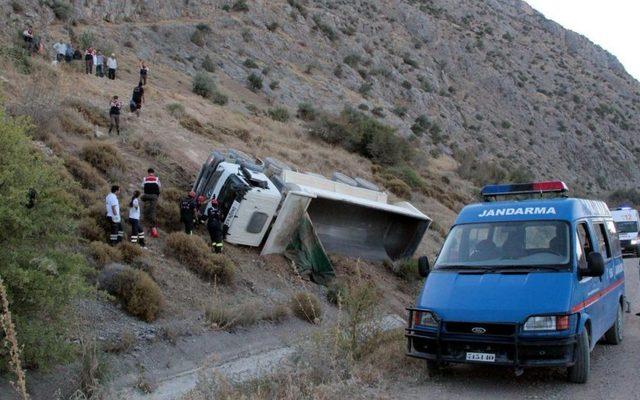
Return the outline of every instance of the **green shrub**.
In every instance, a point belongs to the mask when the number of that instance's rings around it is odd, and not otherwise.
[[[103,267],[103,266],[112,262],[117,262],[122,261],[122,255],[120,251],[104,242],[95,241],[90,243],[89,248],[90,253],[94,260],[95,260],[99,267]]]
[[[306,7],[299,1],[301,0],[287,0],[290,6],[296,10],[305,18],[307,17],[308,13]]]
[[[408,110],[409,109],[405,106],[396,106],[395,108],[394,106],[393,113],[396,115],[401,118],[405,116]]]
[[[348,286],[341,282],[333,282],[328,286],[326,296],[328,302],[337,306],[341,306],[345,299],[348,293]]]
[[[248,85],[249,89],[250,89],[255,92],[256,91],[261,90],[263,86],[263,82],[262,77],[254,73],[252,73],[247,77]]]
[[[92,190],[96,190],[102,188],[106,188],[107,184],[106,182],[94,167],[90,164],[71,155],[68,155],[64,160],[64,165],[76,181],[80,183],[84,187]]]
[[[193,78],[192,86],[192,90],[194,93],[206,98],[210,98],[217,89],[215,81],[213,77],[207,73],[203,72],[198,72]]]
[[[324,34],[324,36],[328,38],[330,41],[334,41],[338,39],[338,36],[335,30],[329,25],[322,21],[320,15],[316,15],[312,18],[315,24],[315,29],[317,29]]]
[[[404,80],[401,85],[404,89],[409,90],[412,88],[412,84],[408,80]]]
[[[396,195],[401,198],[410,199],[411,197],[411,188],[407,183],[400,179],[396,177],[391,175],[386,175],[383,179],[381,183],[385,187],[390,191]]]
[[[404,280],[409,281],[414,281],[419,279],[418,266],[418,259],[408,259],[410,260],[405,260],[399,263],[394,267],[392,272],[398,277]]]
[[[103,173],[107,173],[114,169],[121,171],[123,171],[125,167],[125,163],[119,154],[117,149],[111,144],[99,142],[89,142],[88,144],[84,145],[81,151],[81,155],[84,160]]]
[[[276,21],[269,23],[266,25],[267,29],[271,32],[275,32],[279,27],[279,26],[278,22],[274,22]]]
[[[253,69],[257,69],[259,68],[258,64],[252,59],[248,58],[243,62],[243,64],[246,68]]]
[[[65,105],[72,108],[76,110],[84,116],[91,124],[96,125],[103,127],[108,127],[110,123],[109,119],[107,115],[106,111],[86,101],[74,97],[65,99],[64,104]]]
[[[279,81],[275,80],[277,81],[274,81],[270,82],[269,86],[271,90],[274,90],[279,89]]]
[[[357,54],[353,53],[344,57],[343,62],[353,68],[355,68],[361,61],[361,56]]]
[[[316,295],[306,292],[300,292],[293,295],[290,300],[290,308],[295,316],[310,323],[318,324],[322,316],[322,308],[319,300]]]
[[[206,71],[210,73],[214,73],[216,71],[217,67],[212,58],[207,54],[202,62],[201,67]]]
[[[304,102],[306,103],[300,103],[297,110],[296,117],[302,120],[307,121],[313,121],[317,118],[317,113],[314,107],[309,103]]]
[[[511,128],[512,124],[508,121],[504,120],[501,123],[501,127],[505,129],[507,129]]]
[[[382,107],[376,107],[371,110],[371,111],[373,115],[380,118],[384,118],[385,117],[384,110]]]
[[[22,350],[24,368],[44,367],[58,361],[68,360],[71,356],[70,343],[66,334],[70,321],[68,311],[71,300],[88,289],[84,277],[89,270],[84,256],[76,253],[78,246],[78,235],[75,224],[80,213],[80,202],[71,194],[80,187],[69,178],[60,161],[46,158],[40,150],[36,149],[27,135],[29,127],[24,119],[15,120],[7,115],[0,108],[0,194],[0,249],[0,273],[6,286],[8,299]],[[26,207],[28,193],[31,188],[36,188],[37,196],[33,207]],[[0,370],[7,368],[7,353],[0,351]]]
[[[429,119],[425,114],[419,116],[415,119],[414,123],[411,127],[412,132],[417,136],[421,136],[431,127],[431,123]]]
[[[373,88],[373,83],[371,82],[363,82],[360,86],[358,90],[358,91],[362,96],[366,98],[367,97],[370,95]]]
[[[78,39],[80,46],[81,49],[86,49],[93,46],[95,42],[95,37],[93,33],[89,31],[83,31],[85,32],[81,33]]]
[[[106,231],[94,220],[90,218],[84,218],[80,220],[78,227],[78,232],[81,238],[85,240],[92,241],[102,241],[106,240]]]
[[[122,302],[127,312],[147,322],[152,322],[156,319],[164,304],[164,298],[159,287],[148,274],[142,271],[126,267],[123,271],[118,274],[116,278],[116,295]]]
[[[158,201],[156,210],[157,216],[157,221],[159,225],[170,232],[180,230],[182,226],[178,206],[179,199],[185,194],[174,188],[168,188],[168,189],[164,189]]]
[[[196,29],[199,31],[207,33],[211,33],[212,31],[211,27],[208,24],[204,23],[199,23],[196,25]]]
[[[166,108],[170,115],[171,115],[175,118],[179,119],[184,115],[185,111],[185,107],[180,103],[171,103],[166,106]]]
[[[383,124],[361,112],[350,108],[345,108],[339,116],[331,118],[327,116],[318,119],[310,131],[311,135],[331,144],[340,144],[348,150],[359,154],[379,164],[386,165],[393,165],[410,160],[413,156],[413,152],[406,140],[396,135],[393,128]]]
[[[213,92],[211,96],[211,100],[214,104],[222,106],[228,104],[228,96],[225,94],[217,90]]]
[[[249,11],[249,7],[246,1],[247,0],[237,0],[231,7],[231,11],[245,12]]]
[[[269,109],[267,114],[271,117],[270,118],[276,121],[282,122],[286,122],[288,121],[290,117],[289,113],[287,109],[282,107],[275,107],[277,108]]]

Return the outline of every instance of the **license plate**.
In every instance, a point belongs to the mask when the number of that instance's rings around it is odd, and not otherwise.
[[[488,362],[495,362],[495,354],[487,353],[483,353],[467,352],[466,355],[466,359],[467,361]]]

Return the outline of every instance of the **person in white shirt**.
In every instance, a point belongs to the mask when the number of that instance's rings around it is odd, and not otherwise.
[[[108,74],[108,78],[112,80],[115,80],[116,72],[116,70],[118,66],[117,61],[115,57],[115,54],[112,53],[110,57],[107,60]]]
[[[144,231],[140,224],[140,209],[139,198],[141,194],[139,190],[136,190],[129,204],[129,222],[131,226],[131,243],[138,243],[141,247],[146,248],[145,243],[144,235]]]
[[[110,234],[110,244],[115,245],[123,240],[124,234],[121,219],[120,209],[118,197],[120,193],[120,187],[114,184],[111,188],[111,192],[107,195],[105,200],[106,210],[106,217],[110,224],[111,229]]]

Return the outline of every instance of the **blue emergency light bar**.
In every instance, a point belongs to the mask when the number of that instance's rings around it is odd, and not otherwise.
[[[542,181],[544,182],[539,182],[516,184],[505,184],[487,185],[482,188],[481,195],[486,198],[487,197],[503,196],[529,194],[558,193],[564,193],[569,190],[566,184],[561,181]]]

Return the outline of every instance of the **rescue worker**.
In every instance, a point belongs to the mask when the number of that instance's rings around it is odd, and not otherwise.
[[[120,113],[123,105],[116,94],[111,101],[109,107],[110,124],[108,132],[109,135],[114,127],[115,127],[118,135],[120,135],[119,125],[120,119]]]
[[[137,243],[144,249],[146,249],[144,235],[144,231],[140,224],[140,207],[139,203],[140,191],[136,189],[129,204],[129,222],[131,226],[131,243]]]
[[[192,191],[184,198],[180,202],[180,214],[181,222],[183,222],[185,230],[185,233],[191,235],[193,232],[197,206],[196,193]]]
[[[212,250],[215,253],[222,253],[223,247],[223,227],[220,214],[219,209],[213,206],[208,209],[207,218],[207,229],[210,235]],[[217,206],[217,200],[216,203]]]
[[[135,112],[138,117],[140,116],[140,112],[142,105],[145,101],[143,84],[141,80],[138,85],[133,89],[132,97],[132,101],[135,105]]]
[[[156,176],[153,168],[148,168],[147,175],[143,180],[142,184],[143,190],[143,195],[141,198],[144,204],[143,209],[143,215],[145,224],[150,231],[152,237],[158,237],[156,215],[156,210],[161,188],[161,184],[159,178]]]
[[[106,217],[110,225],[110,244],[115,245],[123,240],[124,234],[121,219],[119,202],[118,197],[120,193],[120,187],[117,185],[112,185],[110,193],[106,197],[105,201],[106,209]]]

